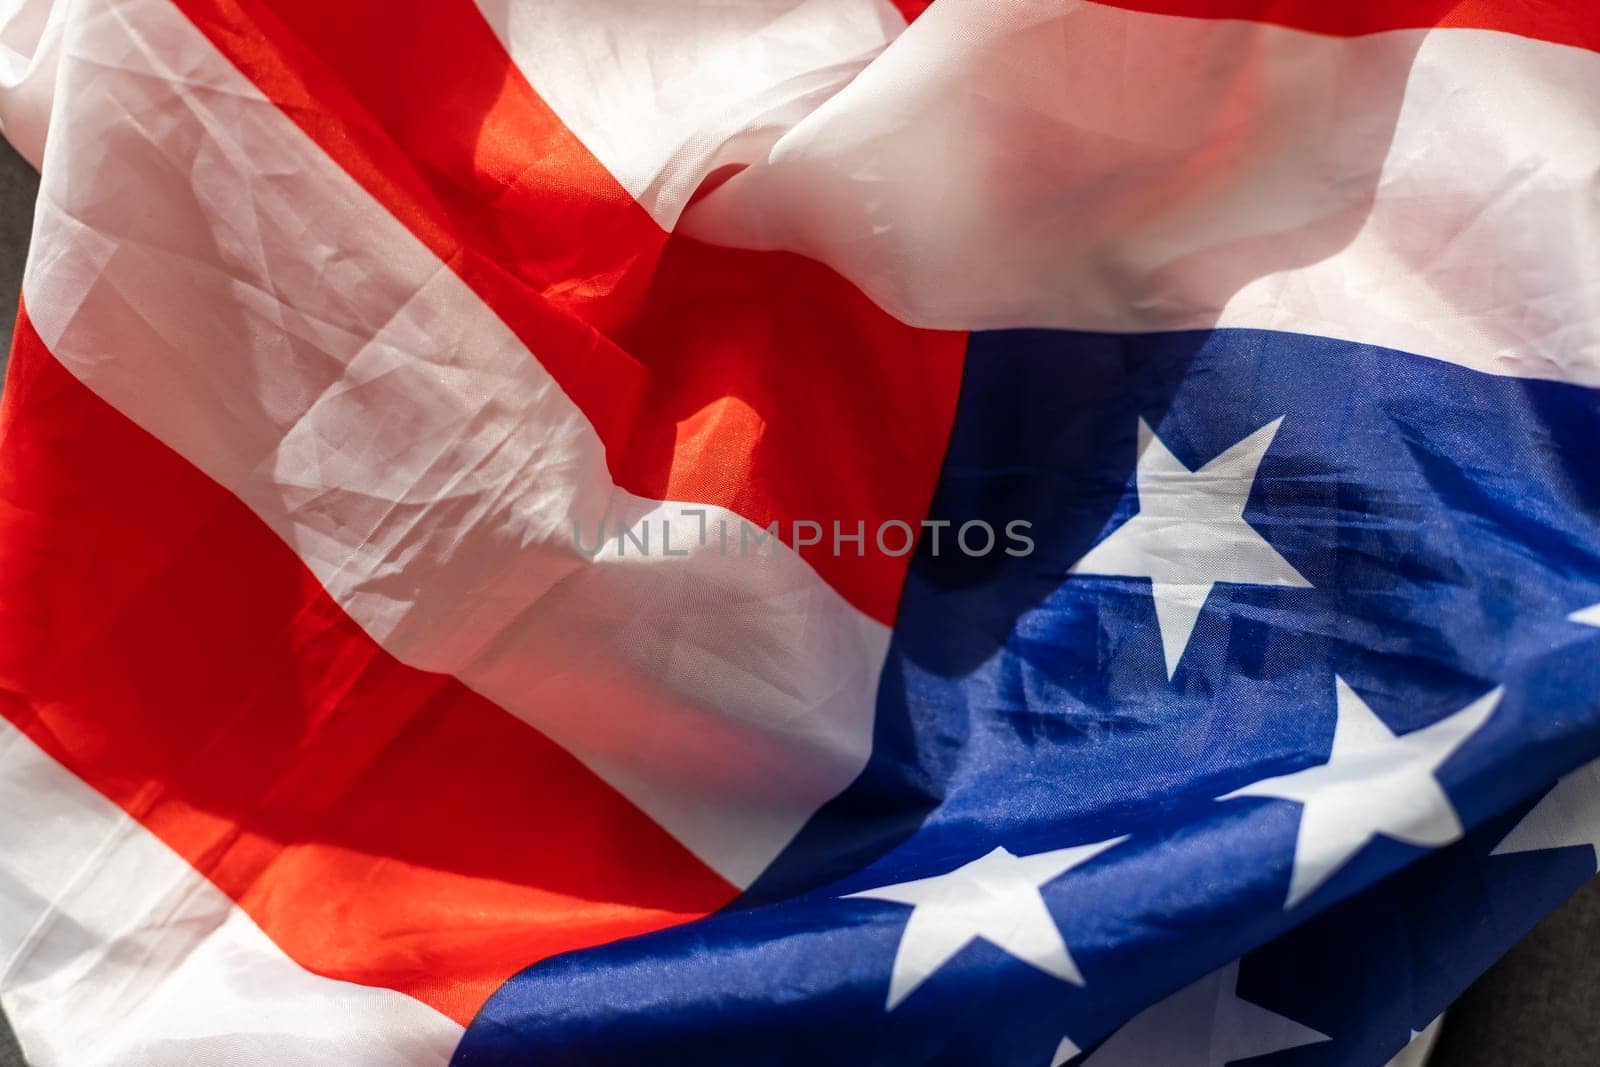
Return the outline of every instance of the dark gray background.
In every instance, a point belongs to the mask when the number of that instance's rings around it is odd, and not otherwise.
[[[1461,998],[1448,1014],[1430,1067],[1593,1067],[1600,1059],[1600,881],[1593,882],[1547,919]],[[31,167],[0,139],[0,309],[0,366],[8,349],[13,325],[12,313],[20,286],[38,180]],[[3,1017],[0,1013],[0,1067],[26,1067]],[[17,817],[17,813],[0,813],[0,818]]]
[[[0,335],[4,341],[4,349],[0,353],[0,368],[8,355],[14,322],[13,314],[19,292],[26,251],[31,230],[32,208],[38,190],[38,179],[32,168],[14,152],[4,140],[0,138],[0,310]],[[13,1036],[0,1011],[0,1067],[25,1067]],[[21,813],[0,811],[0,818],[16,818]]]
[[[38,190],[38,175],[18,154],[0,137],[0,310],[0,338],[5,343],[0,355],[0,370],[8,357],[14,322],[14,316],[31,229],[33,204]]]

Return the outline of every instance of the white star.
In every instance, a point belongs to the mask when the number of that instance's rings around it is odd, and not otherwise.
[[[1450,716],[1398,738],[1342,679],[1336,678],[1337,719],[1331,752],[1326,763],[1254,783],[1219,798],[1268,797],[1299,802],[1302,806],[1286,908],[1292,907],[1314,891],[1379,834],[1419,847],[1438,847],[1459,839],[1464,832],[1457,813],[1434,775],[1437,769],[1482,726],[1504,693],[1499,686]]]
[[[1600,627],[1600,603],[1573,612],[1568,616],[1568,620],[1593,627]]]
[[[1168,678],[1172,678],[1203,606],[1216,582],[1309,588],[1310,583],[1244,520],[1243,514],[1262,459],[1282,422],[1281,418],[1262,427],[1193,473],[1171,453],[1142,418],[1139,424],[1139,456],[1135,477],[1140,510],[1071,567],[1072,573],[1150,578]]]
[[[1245,1000],[1236,995],[1239,961],[1233,962],[1141,1012],[1115,1032],[1084,1061],[1083,1067],[1220,1067],[1228,1063],[1328,1040],[1328,1036]],[[1060,1067],[1067,1059],[1059,1048],[1051,1067]]]
[[[1393,1058],[1386,1063],[1384,1067],[1424,1067],[1427,1061],[1438,1036],[1443,1014],[1437,1016],[1421,1031],[1411,1030],[1408,1042]]]
[[[980,937],[1048,974],[1080,986],[1085,982],[1042,898],[1040,887],[1123,840],[1116,839],[1019,857],[1001,847],[946,874],[849,894],[847,898],[875,899],[914,906],[902,935],[894,959],[886,1010],[892,1010],[971,941]]]
[[[1578,769],[1560,780],[1493,850],[1492,854],[1498,855],[1573,846],[1590,846],[1595,852],[1597,874],[1600,873],[1600,760]]]

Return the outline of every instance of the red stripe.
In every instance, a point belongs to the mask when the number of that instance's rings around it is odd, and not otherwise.
[[[176,0],[198,27],[293,120],[438,254],[505,320],[597,427],[615,483],[643,497],[717,504],[763,524],[801,519],[873,527],[893,517],[916,523],[926,514],[954,413],[965,335],[912,329],[887,315],[831,270],[792,254],[735,252],[664,234],[539,99],[469,0],[435,0],[395,18],[392,5],[374,0]],[[892,622],[908,559],[877,554],[836,556],[826,544],[804,552],[819,573],[865,613]]]
[[[1327,0],[1095,0],[1106,5],[1143,12],[1200,18],[1253,20],[1337,36],[1356,36],[1391,30],[1427,28],[1464,28],[1493,30],[1593,50],[1600,50],[1600,9],[1595,0],[1344,0],[1338,3]]]
[[[912,22],[930,6],[932,0],[890,0],[908,23]]]
[[[463,1023],[504,979],[537,959],[697,918],[727,902],[736,892],[564,750],[452,679],[403,666],[383,651],[333,603],[297,556],[236,499],[90,392],[53,359],[23,316],[0,412],[0,711],[58,760],[134,816],[242,906],[287,955],[319,974],[408,992]]]

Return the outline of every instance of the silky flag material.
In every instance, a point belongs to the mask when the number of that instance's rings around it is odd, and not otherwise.
[[[479,1067],[532,1064],[1385,1065],[1474,978],[1600,865],[1600,23],[1590,0],[746,0],[18,0],[0,14],[0,129],[42,176],[0,430],[0,1000],[32,1067]]]

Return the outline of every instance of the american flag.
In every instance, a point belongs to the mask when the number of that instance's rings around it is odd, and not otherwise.
[[[0,419],[0,1000],[33,1067],[400,1067],[550,1064],[984,1064],[1103,1067],[1386,1064],[1524,931],[1596,872],[1600,828],[1600,384],[1600,16],[1591,0],[212,0],[15,0],[0,11],[0,126],[42,179]]]

